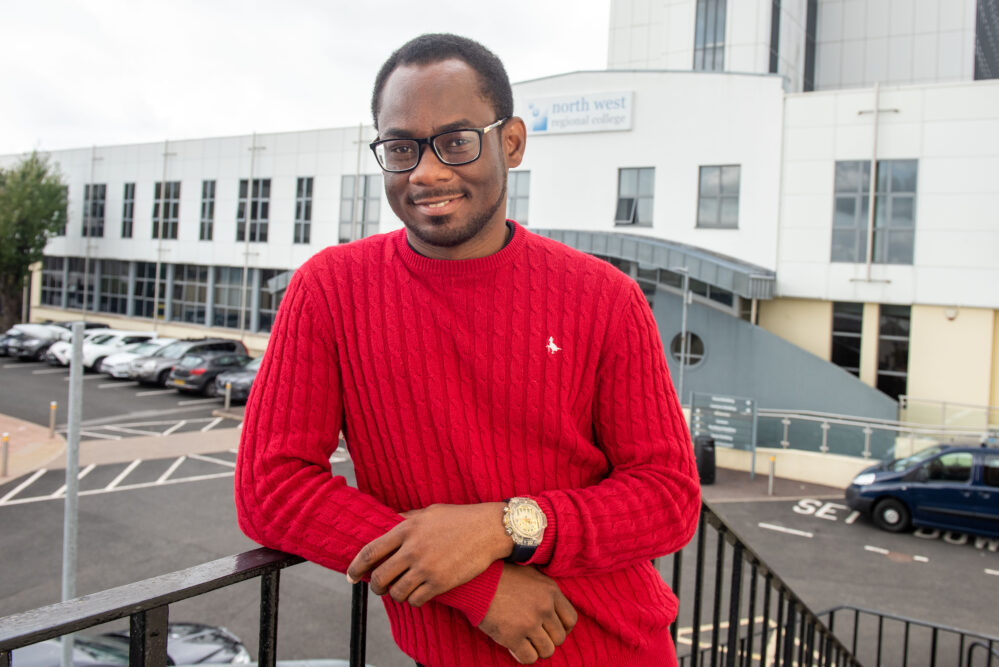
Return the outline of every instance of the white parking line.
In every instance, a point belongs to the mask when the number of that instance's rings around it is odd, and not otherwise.
[[[233,471],[185,478],[172,479],[161,482],[150,482],[127,485],[120,486],[112,490],[104,489],[92,489],[80,492],[79,496],[97,495],[112,492],[124,491],[140,489],[191,482],[204,481],[225,478],[235,476]],[[21,499],[17,499],[4,503],[0,500],[0,504],[11,505],[25,504],[52,500],[49,495]]]
[[[169,479],[170,475],[186,460],[187,456],[181,456],[158,478],[156,483],[161,484]]]
[[[798,530],[761,522],[757,525],[762,528],[788,534],[810,538],[814,537],[813,533],[805,531]]]
[[[30,366],[25,363],[15,363],[11,364],[6,364],[2,367],[5,369],[16,368],[30,368]]]
[[[99,375],[86,375],[81,378],[85,381],[94,380],[99,380],[104,378]],[[68,382],[70,381],[70,376],[63,379]]]
[[[153,390],[141,392],[138,392],[134,395],[137,397],[142,397],[156,395],[160,395],[169,393],[173,393],[176,391],[172,389],[161,389],[159,390]]]
[[[138,382],[128,382],[126,383],[116,382],[115,382],[98,385],[98,389],[115,388],[133,387],[138,386]]]
[[[167,436],[171,434],[186,424],[188,420],[181,420],[169,428],[160,435]]]
[[[85,436],[96,439],[113,440],[121,440],[123,437],[116,435],[112,434],[108,434],[96,433],[91,431],[87,431],[81,430],[80,433],[81,436]]]
[[[97,464],[90,464],[79,472],[77,479],[81,480],[95,468]],[[66,485],[64,485],[53,494],[52,494],[51,498],[56,498],[60,497],[64,495],[66,490]]]
[[[999,570],[994,570],[986,568],[985,570],[984,570],[986,574],[995,576],[999,576]],[[0,500],[1,503],[3,501],[1,500]]]
[[[119,432],[144,436],[157,436],[161,435],[159,432],[136,429],[125,427],[123,426],[110,425],[102,427],[102,428]]]
[[[45,369],[32,371],[32,375],[52,374],[59,373],[69,373],[68,369],[64,368],[54,368],[52,369]]]
[[[110,491],[114,489],[141,463],[141,459],[138,459],[131,462],[105,489],[106,491]]]
[[[845,520],[845,524],[849,525],[853,524],[860,515],[859,511],[853,511]]]
[[[44,474],[47,470],[43,468],[38,470],[31,476],[0,499],[0,505],[4,504],[18,493],[31,484]]]
[[[208,456],[196,454],[190,454],[189,458],[206,462],[210,462],[216,464],[234,468],[237,465],[233,462],[232,462]]]
[[[913,560],[917,562],[926,563],[930,561],[927,557],[918,555],[914,555]]]
[[[883,555],[887,555],[891,552],[887,549],[882,548],[869,545],[865,545],[864,549],[871,552],[876,553]]]
[[[177,405],[180,406],[197,404],[209,402],[213,399],[204,398],[200,398],[202,399],[198,399],[186,400],[178,401]]]
[[[206,432],[210,430],[223,421],[224,418],[218,417],[211,422],[202,428],[200,432]]]

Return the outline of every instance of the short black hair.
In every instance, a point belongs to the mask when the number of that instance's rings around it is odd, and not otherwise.
[[[387,79],[396,68],[405,65],[425,65],[452,59],[461,60],[477,72],[480,82],[480,94],[493,105],[498,118],[513,116],[513,94],[507,73],[500,59],[480,43],[465,37],[446,33],[422,34],[411,40],[395,51],[384,63],[376,76],[371,105],[375,128],[381,104],[381,95]]]

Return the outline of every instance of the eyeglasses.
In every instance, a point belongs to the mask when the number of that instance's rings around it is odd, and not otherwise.
[[[446,131],[426,138],[385,139],[372,142],[370,146],[380,166],[384,171],[393,173],[410,171],[416,168],[423,154],[422,145],[430,145],[438,159],[444,164],[451,166],[464,165],[475,161],[481,156],[482,136],[501,125],[510,117],[504,117],[483,128],[470,128]]]

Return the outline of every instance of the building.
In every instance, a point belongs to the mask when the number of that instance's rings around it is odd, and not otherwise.
[[[642,283],[657,318],[673,374],[687,403],[697,391],[754,397],[761,406],[894,419],[900,395],[937,404],[999,405],[999,101],[999,0],[611,0],[608,70],[571,73],[515,84],[516,108],[529,127],[525,163],[509,177],[509,215],[530,227],[612,261]],[[86,309],[102,319],[184,336],[214,331],[239,336],[260,351],[291,272],[319,248],[401,226],[381,198],[381,175],[366,144],[375,137],[371,126],[349,128],[56,151],[52,155],[69,182],[70,208],[68,229],[50,242],[32,289],[33,318],[67,319]],[[683,309],[683,282],[692,295]]]

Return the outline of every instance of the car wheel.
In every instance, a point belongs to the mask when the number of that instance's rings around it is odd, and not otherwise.
[[[165,369],[158,374],[156,380],[156,386],[165,386],[170,373],[170,369]]]
[[[207,381],[203,391],[205,396],[213,398],[218,396],[218,389],[214,378],[212,378]]]
[[[95,360],[95,362],[91,365],[90,370],[93,372],[100,372],[101,364],[103,363],[104,357],[100,357]]]
[[[881,529],[892,532],[902,532],[908,528],[910,520],[910,513],[905,504],[894,498],[886,498],[881,500],[873,507],[872,518],[875,524]]]

